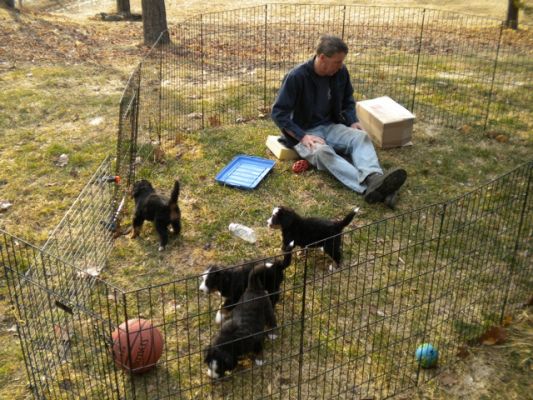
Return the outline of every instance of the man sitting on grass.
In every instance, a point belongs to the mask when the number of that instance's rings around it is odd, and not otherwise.
[[[312,59],[292,69],[285,77],[272,109],[272,117],[277,126],[281,129],[287,145],[293,148],[303,158],[320,170],[326,170],[347,187],[363,195],[366,202],[371,203],[383,202],[392,209],[396,206],[397,192],[406,180],[407,172],[399,167],[384,174],[381,168],[371,140],[363,130],[356,116],[353,89],[348,71],[343,63],[349,49],[341,38],[325,34],[320,38],[315,55]]]

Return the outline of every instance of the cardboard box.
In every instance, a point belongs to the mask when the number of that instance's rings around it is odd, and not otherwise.
[[[384,149],[403,146],[412,144],[411,138],[414,120],[414,115],[402,106],[387,96],[367,100],[356,102],[356,113],[359,120],[364,129],[378,148]]]
[[[278,159],[283,160],[295,160],[300,158],[298,154],[292,149],[287,147],[278,141],[279,136],[269,135],[267,139],[266,144],[269,149]]]

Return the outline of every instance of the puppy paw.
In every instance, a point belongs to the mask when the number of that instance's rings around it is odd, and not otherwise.
[[[270,340],[274,340],[277,339],[278,336],[277,335],[273,333],[269,333],[267,336]]]
[[[337,269],[332,265],[334,264],[330,264],[328,268],[329,273],[330,272],[333,272]]]
[[[270,262],[266,262],[268,263],[265,263],[265,267],[267,268],[271,268],[273,265],[274,264]]]
[[[215,320],[216,323],[220,324],[224,321],[224,317],[221,311],[219,310],[216,315]]]
[[[137,238],[140,234],[140,230],[141,231],[139,227],[132,226],[132,232],[130,238],[133,239]]]
[[[162,251],[166,248],[163,246],[159,246],[158,249],[158,251]]]
[[[258,366],[262,366],[264,363],[264,361],[260,359],[255,359],[255,364]]]

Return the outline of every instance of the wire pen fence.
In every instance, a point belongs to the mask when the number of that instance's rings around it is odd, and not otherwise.
[[[31,384],[37,398],[208,398],[256,399],[277,398],[387,398],[427,381],[434,375],[420,368],[413,353],[420,343],[431,342],[439,349],[439,364],[443,366],[453,363],[459,348],[466,343],[472,343],[489,328],[498,324],[525,302],[533,286],[531,243],[533,236],[533,166],[531,162],[460,198],[402,214],[346,232],[342,236],[343,264],[331,273],[328,268],[329,260],[319,249],[296,250],[280,290],[280,301],[276,306],[278,338],[265,344],[263,366],[244,363],[223,379],[213,381],[205,373],[204,350],[220,329],[213,319],[219,307],[218,301],[198,290],[201,276],[192,276],[153,286],[132,290],[118,289],[58,258],[2,232],[1,258],[17,317],[22,346]],[[113,362],[111,332],[123,321],[139,317],[151,320],[164,336],[163,355],[153,370],[141,375],[122,371]],[[279,260],[281,255],[254,262],[263,263]],[[82,291],[89,285],[90,293]]]
[[[171,33],[172,44],[156,46],[141,64],[142,74],[150,78],[142,80],[141,89],[146,109],[159,110],[160,116],[149,114],[139,120],[139,125],[146,128],[151,141],[155,131],[164,142],[175,144],[185,132],[202,128],[215,127],[267,117],[283,77],[292,67],[307,60],[313,55],[318,37],[325,33],[341,36],[351,49],[344,62],[351,74],[356,100],[388,95],[414,113],[417,119],[440,125],[458,128],[466,126],[510,134],[524,134],[532,129],[528,114],[532,93],[532,30],[526,25],[518,32],[506,29],[501,21],[481,17],[421,8],[397,8],[370,6],[350,6],[270,4],[224,12],[205,13],[174,26]]]
[[[349,6],[306,6],[275,4],[220,13],[203,14],[175,27],[171,45],[154,46],[131,75],[120,103],[116,158],[104,160],[42,249],[1,231],[0,259],[6,276],[31,387],[36,398],[247,398],[387,398],[424,382],[432,377],[416,363],[413,353],[419,343],[431,342],[439,348],[441,365],[452,363],[457,347],[472,340],[520,306],[533,287],[531,251],[533,232],[532,161],[461,198],[412,211],[347,232],[342,235],[344,266],[330,273],[324,254],[311,249],[294,251],[293,263],[287,271],[276,313],[278,320],[278,339],[266,342],[262,367],[244,363],[226,378],[213,382],[205,373],[203,351],[220,329],[213,321],[219,303],[199,291],[199,275],[134,290],[116,288],[96,277],[107,261],[128,192],[140,168],[147,168],[167,148],[179,144],[187,132],[267,117],[281,79],[291,67],[312,55],[317,37],[324,32],[343,36],[351,50],[346,60],[358,98],[389,95],[426,121],[452,126],[468,124],[520,134],[532,127],[527,113],[531,99],[531,48],[527,46],[530,30],[511,35],[498,21],[431,10]],[[123,321],[140,317],[150,319],[166,338],[162,357],[150,372],[140,375],[122,370],[113,363],[111,334]],[[114,176],[122,177],[121,186],[109,180]],[[257,262],[270,262],[281,258],[277,255]]]

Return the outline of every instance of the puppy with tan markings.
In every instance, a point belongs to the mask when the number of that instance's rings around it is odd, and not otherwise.
[[[162,195],[157,193],[149,181],[144,179],[135,183],[133,187],[132,193],[135,203],[135,211],[133,221],[133,227],[132,238],[136,238],[140,234],[142,226],[145,220],[152,221],[159,236],[159,246],[158,250],[163,251],[168,242],[168,226],[171,224],[174,234],[178,235],[181,230],[181,216],[179,207],[177,203],[180,189],[179,181],[176,179],[169,199]]]
[[[292,209],[287,207],[280,206],[274,208],[271,216],[267,222],[269,228],[282,230],[282,240],[284,248],[289,243],[294,242],[295,245],[302,247],[323,247],[325,253],[329,255],[335,263],[336,268],[340,266],[342,260],[341,243],[341,239],[340,234],[345,227],[350,224],[359,209],[354,209],[341,220],[332,220],[314,217],[303,217],[299,215]]]
[[[199,289],[205,293],[219,292],[224,299],[224,302],[221,308],[217,313],[216,318],[216,323],[222,323],[237,303],[246,289],[248,282],[248,276],[251,270],[257,265],[265,264],[266,267],[259,277],[264,288],[270,294],[270,298],[273,308],[280,299],[280,288],[284,278],[284,270],[291,264],[292,258],[292,251],[294,247],[294,243],[292,243],[283,250],[286,252],[282,260],[252,262],[232,268],[225,268],[215,265],[209,266],[202,276]]]
[[[207,374],[212,378],[216,379],[224,376],[226,372],[235,369],[240,358],[251,354],[257,365],[263,365],[261,358],[265,335],[268,330],[276,328],[277,324],[276,319],[270,299],[261,280],[261,276],[270,268],[268,264],[258,264],[249,272],[247,287],[232,312],[232,317],[223,323],[220,331],[209,346],[205,350],[205,356],[204,361],[208,367]],[[275,338],[275,334],[269,333],[268,335],[271,339]]]

